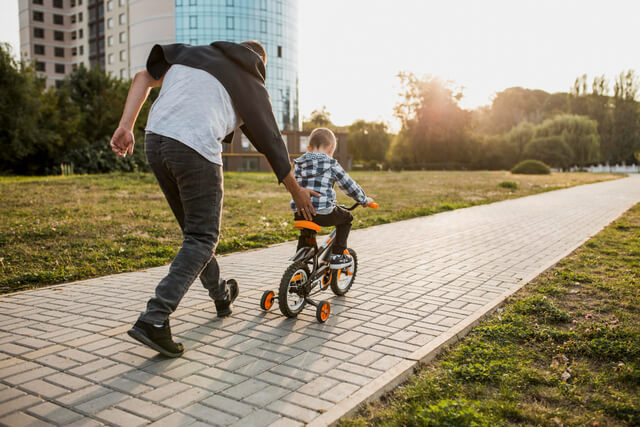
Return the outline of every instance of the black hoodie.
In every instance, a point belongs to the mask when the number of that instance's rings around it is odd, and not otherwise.
[[[220,81],[229,94],[240,117],[244,123],[240,128],[258,151],[265,155],[280,183],[290,173],[291,166],[286,145],[283,140],[273,113],[269,96],[265,86],[265,67],[261,58],[247,47],[232,42],[215,42],[205,46],[194,46],[183,44],[156,45],[152,48],[146,64],[147,69],[153,78],[160,80],[172,64],[179,64],[206,71]],[[230,141],[232,134],[224,139]]]

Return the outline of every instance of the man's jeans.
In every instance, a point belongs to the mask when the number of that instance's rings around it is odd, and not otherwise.
[[[210,162],[188,146],[174,139],[148,132],[145,139],[145,150],[148,162],[183,232],[183,245],[171,264],[168,275],[160,281],[156,288],[155,296],[148,301],[146,311],[140,316],[140,320],[150,323],[163,323],[176,308],[194,280],[199,276],[202,283],[214,300],[224,299],[226,292],[226,284],[220,281],[220,272],[214,253],[218,240],[223,196],[223,180],[222,167]]]

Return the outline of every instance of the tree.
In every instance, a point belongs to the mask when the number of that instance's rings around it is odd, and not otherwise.
[[[505,155],[509,158],[508,167],[509,168],[524,159],[524,150],[526,145],[533,139],[535,131],[534,126],[530,123],[526,121],[522,121],[505,134],[504,138],[506,143],[506,147],[508,151]]]
[[[395,115],[401,120],[402,126],[401,130],[390,146],[390,159],[394,166],[411,169],[451,167],[454,163],[459,166],[469,162],[469,133],[471,125],[471,116],[469,112],[460,108],[458,102],[462,96],[461,91],[454,91],[452,84],[431,76],[419,78],[410,73],[399,73],[404,90],[401,94],[401,101],[395,106]]]
[[[391,137],[387,131],[387,126],[382,122],[367,122],[363,120],[358,120],[348,127],[348,138],[347,136],[348,151],[353,157],[354,161],[361,161],[367,163],[383,163],[391,141]]]
[[[640,108],[636,98],[640,89],[638,79],[632,69],[624,73],[620,73],[616,78],[614,85],[612,128],[612,139],[614,145],[609,156],[610,162],[620,163],[622,162],[633,163],[635,158],[634,154],[640,150]]]
[[[327,110],[325,105],[319,110],[317,109],[312,111],[310,117],[303,121],[303,131],[311,131],[316,128],[323,127],[335,130],[336,126],[332,122],[330,118],[330,114]]]
[[[532,140],[525,148],[524,154],[525,158],[530,159],[538,160],[550,166],[565,169],[571,165],[571,161],[573,154],[570,148],[566,143],[561,136],[555,135],[551,136],[538,137]]]
[[[585,116],[563,114],[547,120],[535,128],[535,138],[542,138],[559,137],[569,150],[566,150],[563,146],[558,152],[566,153],[571,152],[566,160],[572,165],[583,166],[597,162],[600,157],[600,139],[597,128],[597,122]]]
[[[44,87],[44,81],[38,78],[30,65],[23,62],[18,63],[13,59],[9,45],[2,43],[0,47],[0,171],[18,173],[28,172],[30,163],[24,160],[35,155],[47,147],[49,135],[45,135],[39,130],[40,108],[40,94]]]

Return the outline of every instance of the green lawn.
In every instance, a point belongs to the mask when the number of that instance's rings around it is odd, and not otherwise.
[[[181,236],[178,226],[153,176],[149,174],[112,174],[63,177],[0,177],[0,281],[0,293],[161,265],[170,262],[180,246]],[[351,174],[380,205],[380,210],[360,209],[355,214],[355,228],[394,221],[587,183],[616,178],[616,176],[579,173],[538,176],[512,175],[508,172],[481,172],[359,172]],[[226,173],[222,236],[218,248],[218,254],[263,246],[292,239],[296,236],[288,206],[289,196],[282,186],[277,186],[273,175],[265,173]],[[500,184],[506,181],[516,182],[512,184]]]
[[[401,426],[496,426],[504,425],[599,426],[640,425],[640,203],[576,251],[514,295],[501,310],[482,323],[460,342],[452,346],[433,363],[421,367],[406,383],[376,402],[364,406],[357,416],[341,421],[340,426],[396,425]]]

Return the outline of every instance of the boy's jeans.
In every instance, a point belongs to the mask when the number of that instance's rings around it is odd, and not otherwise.
[[[331,213],[323,215],[317,215],[313,217],[313,222],[321,226],[336,226],[336,235],[333,247],[332,248],[332,254],[342,254],[347,247],[347,239],[351,228],[353,217],[350,212],[345,209],[336,206]],[[314,235],[314,232],[303,228],[300,235],[297,249],[307,245],[305,241],[308,237]],[[296,220],[304,220],[304,218],[296,213],[293,218]]]
[[[198,276],[212,298],[216,300],[224,299],[226,291],[226,284],[220,281],[220,272],[214,253],[218,240],[223,196],[223,180],[222,167],[208,161],[198,153],[175,139],[147,132],[145,140],[145,150],[148,162],[183,232],[183,245],[171,264],[168,275],[162,279],[156,287],[155,296],[148,301],[146,310],[139,319],[148,323],[163,323],[176,308],[192,283]]]

